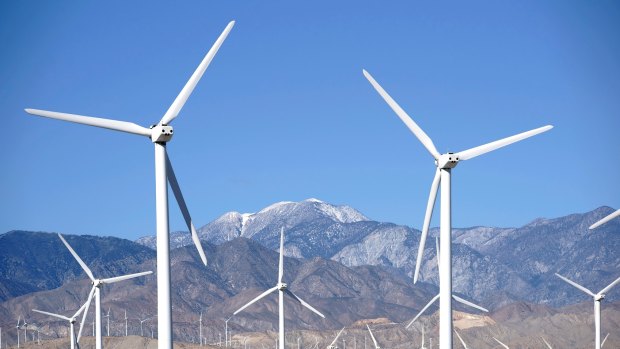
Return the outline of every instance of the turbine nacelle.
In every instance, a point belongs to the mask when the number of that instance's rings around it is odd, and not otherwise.
[[[456,167],[459,161],[459,157],[458,154],[452,153],[447,153],[439,156],[439,157],[435,162],[438,168],[443,169],[450,169]]]
[[[173,127],[169,125],[158,124],[151,126],[151,133],[150,138],[153,143],[165,143],[171,140],[173,133]]]
[[[287,289],[287,284],[283,282],[279,282],[276,287],[278,288],[276,289],[283,291]]]
[[[604,299],[605,297],[605,295],[603,294],[598,294],[594,296],[594,300],[596,301],[600,301]]]

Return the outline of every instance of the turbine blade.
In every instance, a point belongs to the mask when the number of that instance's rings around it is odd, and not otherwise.
[[[198,251],[198,253],[202,261],[205,266],[207,265],[207,259],[203,248],[197,232],[194,226],[188,209],[183,196],[171,163],[166,151],[166,161],[168,172],[168,181],[173,192],[179,207],[181,211],[185,221],[191,234],[192,239]]]
[[[80,324],[80,328],[78,333],[77,340],[79,342],[82,332],[85,322],[86,324],[86,319],[90,305],[94,296],[95,288],[95,286],[93,286],[85,304],[86,304],[83,315],[82,320]]]
[[[88,276],[93,282],[95,281],[95,277],[94,277],[92,272],[88,267],[82,260],[78,255],[72,248],[60,233],[58,233],[58,235],[61,240],[80,265],[85,272]]]
[[[465,349],[469,349],[468,348],[466,344],[460,335],[456,330],[455,328],[454,330],[455,332],[460,341]]]
[[[439,299],[440,295],[438,294],[430,300],[425,306],[410,322],[406,327],[407,328],[408,328],[425,312],[427,308],[428,308],[435,302]]]
[[[418,139],[432,156],[437,160],[440,155],[435,146],[430,138],[413,120],[397,103],[379,84],[366,70],[362,70],[364,75],[379,94]]]
[[[339,337],[341,333],[342,333],[345,328],[344,326],[337,334],[336,336],[329,346],[330,347],[334,346],[334,345]]]
[[[601,347],[602,349],[604,345],[609,336],[609,332],[605,337],[601,343]]]
[[[605,294],[612,288],[617,284],[620,282],[620,277],[614,281],[598,293],[601,294]]]
[[[154,272],[150,271],[145,271],[147,272],[143,272],[132,274],[114,277],[101,280],[103,283],[108,284],[126,280],[146,275],[152,274]]]
[[[571,285],[575,287],[585,293],[593,297],[597,296],[593,293],[593,292],[586,288],[576,283],[561,275],[557,273],[555,273],[555,275]]]
[[[438,190],[440,182],[441,175],[439,167],[437,168],[431,187],[426,211],[419,245],[418,249],[418,253],[416,259],[416,265],[414,275],[414,285],[417,281],[419,276],[419,271],[421,267],[425,244],[427,237],[430,224]]]
[[[65,316],[48,312],[43,311],[35,309],[32,309],[32,311],[43,314],[58,318],[63,319],[68,321],[72,320],[71,319]]]
[[[493,339],[505,348],[508,349],[510,349],[507,345],[503,343],[494,337],[492,337]]]
[[[300,298],[291,291],[287,289],[285,289],[284,292],[288,295],[290,296],[297,301],[302,305],[315,313],[323,318],[325,318],[325,316],[320,312],[311,306],[306,302],[302,299]]]
[[[181,91],[167,111],[159,123],[166,125],[170,123],[177,116],[206,70],[212,60],[234,25],[236,21],[231,21],[226,27],[206,55]]]
[[[488,312],[488,310],[471,302],[464,299],[455,295],[452,295],[452,298],[457,301],[470,307],[480,310],[484,312]]]
[[[458,157],[462,160],[467,160],[478,156],[483,154],[503,147],[508,145],[525,139],[533,136],[547,131],[553,128],[550,124],[533,130],[528,131],[486,144],[473,148],[463,151],[458,153]]]
[[[379,349],[380,348],[370,328],[367,323],[367,328],[369,332],[374,344],[376,349]]]
[[[76,312],[73,316],[73,318],[74,318],[80,315],[84,310],[87,306],[88,301],[87,303],[84,303]]]
[[[138,125],[134,123],[122,121],[80,115],[42,110],[28,108],[24,111],[32,115],[56,119],[76,123],[108,129],[135,134],[150,137],[151,135],[151,130],[147,128]]]
[[[616,211],[603,218],[590,226],[589,229],[594,229],[611,220],[619,216],[620,216],[620,209]]]
[[[283,250],[284,244],[284,231],[282,226],[281,230],[279,258],[278,278],[278,282],[282,284],[283,272],[283,256],[284,248]]]
[[[274,288],[269,289],[261,294],[257,297],[252,300],[245,305],[234,312],[233,315],[235,315],[237,314],[252,304],[266,296],[271,293],[279,289],[278,288],[277,286],[273,287]]]
[[[553,349],[551,345],[546,341],[544,337],[541,336],[541,338],[548,348],[549,349]]]

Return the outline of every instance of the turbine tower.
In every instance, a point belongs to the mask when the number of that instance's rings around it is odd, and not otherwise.
[[[279,311],[279,349],[285,349],[284,335],[285,331],[284,326],[284,295],[286,294],[302,305],[323,318],[325,318],[325,316],[289,290],[287,284],[282,281],[284,272],[283,268],[284,246],[284,229],[281,228],[278,278],[278,283],[274,287],[269,289],[234,312],[233,315],[237,314],[252,304],[266,296],[278,290],[279,299],[278,303]]]
[[[608,215],[590,226],[589,229],[594,229],[600,226],[617,217],[620,216],[620,209]]]
[[[96,278],[92,272],[79,256],[68,243],[61,234],[57,234],[63,243],[79,264],[90,279],[93,285],[86,302],[86,305],[83,317],[78,334],[78,341],[79,341],[91,301],[94,296],[95,302],[95,343],[96,349],[102,349],[102,335],[101,331],[102,327],[101,314],[101,287],[105,284],[114,283],[142,276],[152,274],[152,271],[149,271],[126,275],[103,279]]]
[[[442,270],[440,274],[440,349],[451,349],[453,328],[452,323],[452,306],[451,302],[452,288],[451,241],[451,171],[461,160],[467,160],[549,130],[553,127],[551,125],[545,126],[486,144],[457,153],[450,153],[440,154],[430,138],[389,95],[367,71],[363,70],[363,73],[379,94],[420,141],[435,160],[436,172],[432,183],[418,252],[414,277],[414,283],[417,281],[421,264],[425,242],[439,185],[441,182],[441,206],[440,231],[442,255]]]
[[[453,294],[452,298],[458,302],[473,308],[486,312],[488,312],[488,310],[482,307],[464,299]],[[428,308],[435,302],[439,299],[441,294],[439,294],[434,297],[431,300],[410,322],[405,328],[409,328],[424,312]],[[440,249],[439,245],[438,238],[435,239],[436,247],[437,261],[438,265],[438,269],[441,275],[441,268],[439,267],[440,255]]]
[[[601,321],[601,302],[605,297],[606,293],[617,284],[620,282],[620,277],[618,278],[606,287],[596,294],[588,289],[565,277],[557,273],[554,274],[560,278],[564,281],[585,293],[593,297],[594,303],[594,309],[595,331],[595,349],[601,349],[602,346],[601,341],[600,323]]]
[[[231,21],[218,38],[167,111],[156,125],[146,128],[133,123],[72,114],[33,109],[25,109],[29,114],[51,118],[98,127],[149,137],[155,148],[155,180],[156,186],[157,266],[158,328],[158,349],[172,349],[172,319],[170,273],[170,256],[167,183],[169,183],[175,196],[202,261],[206,266],[207,260],[183,197],[169,158],[166,151],[166,144],[171,140],[173,133],[173,128],[169,125],[172,120],[176,118],[235,23]]]
[[[76,349],[78,340],[76,339],[74,325],[76,321],[78,316],[84,311],[87,306],[91,301],[91,299],[87,299],[86,303],[83,304],[71,317],[67,317],[62,315],[49,312],[41,311],[42,310],[33,309],[32,311],[50,316],[62,319],[68,321],[70,326],[70,345],[71,349]]]

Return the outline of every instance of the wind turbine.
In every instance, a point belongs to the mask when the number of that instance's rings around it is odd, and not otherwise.
[[[101,326],[101,287],[105,284],[109,284],[151,274],[153,271],[149,271],[126,275],[102,279],[95,278],[92,272],[61,234],[57,234],[69,251],[80,265],[92,282],[92,287],[89,295],[87,299],[86,306],[78,335],[78,341],[79,341],[91,301],[94,296],[95,302],[95,335],[96,349],[102,349]]]
[[[462,344],[464,348],[465,349],[470,349],[460,335],[456,330],[455,328],[455,332],[457,336]]]
[[[618,278],[599,292],[596,294],[588,289],[565,277],[555,272],[555,275],[576,288],[589,295],[593,297],[594,303],[594,309],[595,331],[595,348],[598,349],[602,348],[601,341],[600,325],[601,319],[601,301],[605,298],[605,294],[618,283],[620,282],[620,277]]]
[[[488,310],[484,308],[462,298],[452,294],[452,298],[460,303],[474,308],[488,313]],[[424,312],[428,308],[435,302],[440,298],[441,293],[431,299],[431,300],[411,321],[405,328],[409,328]],[[437,237],[435,240],[436,245],[436,249],[438,268],[441,278],[441,269],[439,264],[440,258],[440,249],[438,239]]]
[[[450,153],[440,154],[430,138],[389,95],[367,71],[363,70],[363,73],[375,89],[424,146],[433,157],[435,161],[436,171],[434,179],[432,183],[417,256],[416,267],[414,275],[414,283],[417,282],[426,238],[439,185],[441,182],[441,211],[440,226],[441,248],[444,252],[442,260],[443,269],[440,274],[440,336],[441,340],[440,349],[452,348],[452,306],[451,302],[452,288],[451,241],[451,171],[462,160],[467,160],[546,131],[550,130],[552,126],[545,126],[486,144],[457,153]]]
[[[278,303],[279,309],[279,349],[285,349],[284,334],[284,296],[285,294],[289,296],[305,307],[312,311],[323,318],[325,318],[325,316],[296,295],[288,289],[288,285],[282,281],[284,270],[283,271],[284,243],[284,229],[281,227],[280,250],[279,258],[278,283],[274,287],[269,289],[234,312],[233,315],[237,314],[252,304],[266,296],[278,290],[279,299]]]
[[[169,183],[176,198],[199,254],[203,264],[208,263],[175,175],[169,158],[166,151],[166,144],[171,140],[173,133],[173,128],[169,125],[172,120],[176,118],[235,23],[231,21],[218,38],[167,111],[156,125],[147,128],[128,122],[86,116],[33,109],[25,109],[29,114],[51,118],[98,127],[149,137],[155,148],[156,213],[157,229],[157,286],[158,308],[158,348],[172,349],[172,321],[171,298],[170,269],[170,257],[167,183]],[[101,349],[99,344],[96,349]]]
[[[620,209],[608,215],[590,226],[589,229],[594,229],[617,217],[620,216]]]
[[[327,346],[327,349],[338,349],[338,348],[335,344],[337,341],[342,332],[344,331],[345,327],[343,327],[337,334],[333,341]]]
[[[496,338],[494,337],[492,337],[493,339],[505,348],[507,349],[511,349],[508,346]]]
[[[124,312],[125,314],[125,318],[124,316],[125,324],[125,336],[128,336],[128,319],[126,310],[126,308]]]
[[[25,319],[24,317],[24,324],[23,322],[22,326],[24,330],[24,344],[27,343],[27,328],[28,324]]]
[[[202,311],[200,312],[199,325],[199,335],[200,345],[202,348],[203,343],[202,326]]]
[[[225,347],[228,347],[229,340],[228,327],[228,322],[232,317],[232,316],[225,320]]]
[[[367,323],[367,328],[370,334],[370,335],[375,347],[375,349],[381,349],[376,340],[368,324]]]
[[[21,316],[18,316],[17,327],[16,325],[17,337],[17,347],[20,348],[20,326]]]
[[[91,301],[91,299],[87,299],[86,303],[83,304],[71,317],[67,317],[63,315],[53,313],[34,309],[32,311],[46,315],[62,319],[68,321],[70,326],[70,345],[71,349],[75,349],[77,345],[78,340],[76,339],[74,325],[79,315],[84,311],[87,306]]]
[[[152,318],[148,317],[144,319],[138,319],[140,322],[141,335],[143,338],[143,323],[151,319]]]
[[[547,347],[549,349],[553,349],[551,345],[546,341],[544,337],[541,336],[541,338]]]
[[[109,338],[110,334],[110,308],[109,306],[107,314],[102,317],[108,318],[107,319],[107,335]]]

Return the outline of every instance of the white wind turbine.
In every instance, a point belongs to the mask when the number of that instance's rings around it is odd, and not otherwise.
[[[557,273],[554,274],[560,278],[564,281],[585,293],[593,297],[594,303],[594,309],[595,331],[595,349],[599,349],[602,347],[601,340],[600,326],[601,318],[601,302],[605,297],[606,293],[617,284],[620,282],[620,277],[618,278],[599,292],[595,294],[595,293],[571,280]]]
[[[68,321],[70,326],[70,345],[71,349],[75,349],[77,345],[78,340],[76,338],[75,330],[74,325],[79,315],[84,311],[87,306],[91,301],[91,299],[87,299],[86,303],[85,303],[70,317],[66,317],[66,316],[49,312],[33,309],[33,311],[39,313],[58,318]]]
[[[202,327],[202,320],[203,314],[201,310],[199,320],[199,335],[200,345],[202,348],[203,344],[203,340]]]
[[[435,302],[440,298],[441,293],[431,299],[431,300],[411,321],[405,328],[409,328],[426,310],[428,308]],[[464,299],[455,295],[452,295],[452,298],[460,303],[474,308],[488,313],[488,310],[482,307]],[[436,249],[438,268],[441,278],[441,270],[439,260],[440,262],[440,249],[439,245],[438,238],[435,239],[436,245]]]
[[[124,312],[125,316],[124,318],[125,322],[125,336],[128,336],[128,319],[126,309]]]
[[[590,226],[589,229],[594,229],[602,225],[615,218],[620,216],[620,209],[608,215]]]
[[[107,314],[102,317],[105,317],[107,320],[107,335],[109,338],[110,334],[110,308],[109,306]]]
[[[141,337],[143,337],[143,323],[151,319],[151,317],[148,317],[144,319],[138,319],[140,322]]]
[[[368,324],[367,323],[367,328],[370,334],[370,335],[375,347],[375,349],[381,349],[376,340]]]
[[[157,286],[158,308],[158,348],[172,349],[172,321],[170,273],[168,203],[167,183],[169,183],[178,203],[202,261],[206,266],[207,260],[180,189],[169,158],[166,151],[166,144],[171,140],[173,133],[173,128],[169,125],[172,120],[176,118],[213,58],[236,22],[231,21],[218,38],[167,111],[156,125],[146,128],[133,123],[108,119],[33,109],[25,109],[29,113],[35,115],[119,131],[149,137],[155,148],[156,209],[157,235]]]
[[[333,341],[327,346],[327,349],[336,349],[339,348],[335,345],[339,337],[344,330],[345,328],[344,326],[337,334]]]
[[[284,335],[285,331],[284,326],[284,295],[286,294],[302,305],[323,318],[325,318],[325,316],[289,290],[287,284],[282,281],[284,270],[283,271],[284,245],[284,229],[281,228],[278,278],[278,283],[274,287],[269,289],[234,312],[233,315],[237,314],[252,304],[266,296],[278,290],[279,299],[278,303],[279,311],[279,333],[278,340],[280,349],[285,349]]]
[[[493,339],[505,348],[507,349],[511,349],[508,346],[496,338],[494,337],[492,337]]]
[[[102,279],[95,278],[92,272],[68,243],[61,234],[57,234],[63,243],[79,264],[90,279],[93,285],[87,300],[83,317],[78,334],[78,341],[79,341],[91,301],[94,297],[95,301],[95,337],[96,349],[102,349],[102,344],[101,331],[102,327],[101,314],[101,287],[105,284],[109,284],[147,275],[152,274],[152,271],[149,271],[126,275]]]
[[[462,160],[467,160],[527,138],[552,129],[550,125],[538,128],[473,148],[457,153],[450,153],[440,154],[430,138],[389,95],[367,71],[363,70],[363,73],[375,89],[424,146],[433,157],[437,168],[434,179],[432,183],[419,246],[414,277],[414,283],[417,281],[422,260],[425,242],[439,185],[441,182],[441,199],[440,226],[441,248],[444,252],[441,263],[443,269],[440,274],[440,336],[441,340],[440,349],[452,348],[452,306],[451,302],[452,288],[451,241],[451,171]]]
[[[458,332],[457,332],[455,328],[455,332],[457,336],[462,344],[464,348],[465,349],[470,349],[465,342]]]
[[[20,348],[20,326],[21,316],[18,316],[17,327],[16,325],[17,337],[17,347]]]

